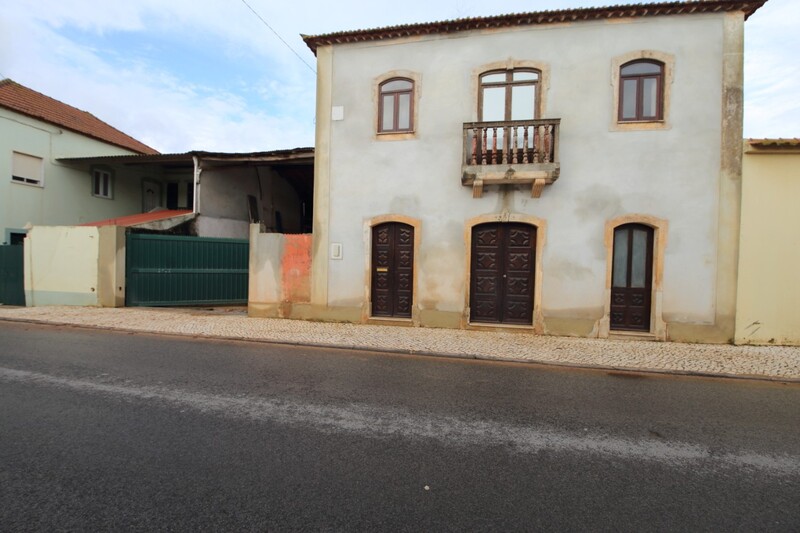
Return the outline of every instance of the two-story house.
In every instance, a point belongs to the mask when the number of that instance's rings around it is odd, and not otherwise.
[[[703,0],[551,11],[398,26],[303,37],[316,56],[318,74],[313,237],[309,301],[282,308],[280,316],[454,328],[505,327],[550,334],[598,337],[620,336],[706,342],[729,342],[734,336],[741,185],[743,24],[766,0]],[[275,315],[275,307],[251,305],[251,315]]]
[[[142,212],[141,185],[139,180],[103,165],[97,165],[90,168],[76,168],[65,164],[58,159],[69,157],[144,154],[158,154],[156,150],[116,129],[93,115],[23,86],[9,79],[0,81],[0,169],[4,169],[4,177],[0,181],[0,243],[16,244],[24,237],[27,225],[71,225],[128,214]]]

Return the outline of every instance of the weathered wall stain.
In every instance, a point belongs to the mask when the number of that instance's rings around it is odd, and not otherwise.
[[[563,281],[587,279],[592,278],[596,274],[589,268],[563,257],[556,257],[548,260],[546,264],[546,269],[549,276]]]
[[[598,183],[588,187],[578,195],[573,198],[575,203],[574,210],[575,215],[582,221],[590,220],[598,218],[605,219],[610,219],[625,213],[624,212],[621,198],[621,194],[608,185]]]
[[[296,235],[285,235],[285,242],[281,267],[282,291],[282,302],[310,302],[311,258],[312,234],[298,234]]]

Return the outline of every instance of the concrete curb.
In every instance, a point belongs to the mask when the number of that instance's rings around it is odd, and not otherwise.
[[[678,376],[721,379],[729,379],[791,384],[800,384],[800,378],[795,378],[765,375],[720,373],[696,371],[629,367],[609,365],[596,365],[525,359],[517,359],[505,357],[491,357],[479,354],[459,354],[443,352],[408,350],[317,342],[307,342],[204,334],[173,332],[166,332],[118,327],[98,326],[65,322],[18,318],[0,317],[0,322],[30,323],[31,324],[113,331],[138,334],[160,335],[187,338],[235,341],[298,347],[307,347],[346,350],[402,355],[429,356],[453,359],[463,359],[493,362],[512,363],[547,367],[566,368],[611,372],[622,372],[628,374],[651,374],[667,376]]]

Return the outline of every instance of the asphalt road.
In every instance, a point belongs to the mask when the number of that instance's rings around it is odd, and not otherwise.
[[[800,386],[793,384],[656,376],[549,368],[539,366],[179,338],[0,322],[0,531],[50,530],[367,530],[371,531],[592,530],[635,531],[674,530],[800,531]]]

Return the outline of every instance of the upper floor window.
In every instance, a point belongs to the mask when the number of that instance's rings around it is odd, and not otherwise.
[[[30,185],[39,186],[43,186],[43,159],[39,157],[13,152],[12,157],[12,182],[20,183]]]
[[[413,131],[413,98],[414,84],[412,80],[404,78],[394,78],[381,83],[379,87],[379,118],[378,131],[382,133],[403,133]]]
[[[479,121],[486,122],[536,119],[538,114],[538,98],[540,74],[537,70],[529,69],[511,69],[486,72],[480,76],[479,109]]]
[[[622,65],[620,69],[619,121],[657,121],[663,119],[663,91],[664,63],[648,60],[637,60]]]
[[[113,196],[113,187],[112,175],[109,170],[101,169],[94,169],[92,173],[92,195],[96,197],[111,199]]]

